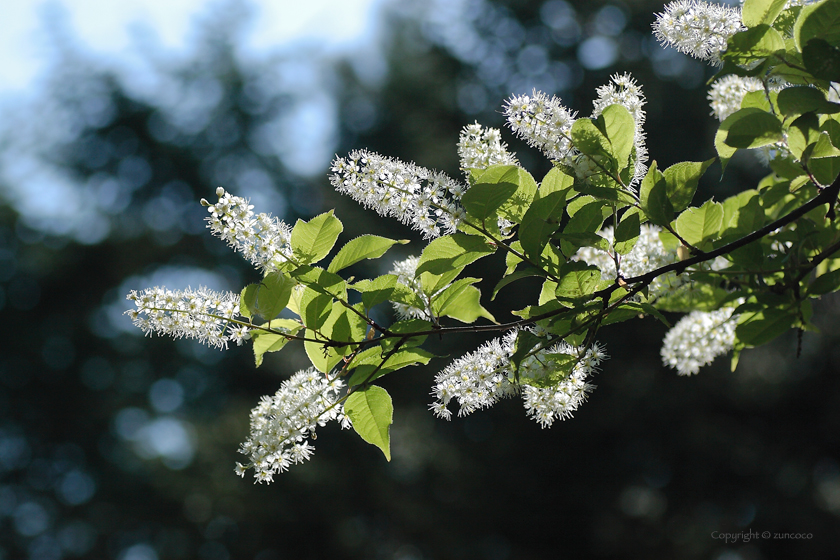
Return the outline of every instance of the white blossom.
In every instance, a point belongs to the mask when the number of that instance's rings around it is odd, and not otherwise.
[[[642,89],[628,72],[622,75],[616,74],[610,77],[610,83],[595,89],[599,97],[593,101],[594,109],[592,117],[598,117],[607,106],[618,104],[626,108],[634,120],[635,126],[634,134],[635,158],[634,176],[628,186],[632,186],[640,182],[645,176],[647,169],[646,162],[648,158],[648,154],[645,142],[646,135],[643,129],[646,117],[643,107],[646,102]]]
[[[264,272],[272,272],[292,257],[291,238],[291,228],[279,219],[264,213],[254,215],[252,206],[247,199],[229,194],[220,186],[216,192],[220,200],[215,204],[210,204],[204,199],[201,204],[207,206],[211,215],[207,218],[208,226],[214,234],[225,240],[228,244]]]
[[[239,295],[229,292],[216,292],[202,287],[196,290],[171,291],[158,286],[140,291],[131,291],[126,298],[135,303],[136,308],[125,312],[142,331],[147,334],[155,333],[179,338],[183,337],[197,340],[212,347],[226,348],[229,340],[239,343],[250,336],[248,328],[230,322],[238,317],[239,305]]]
[[[631,251],[626,254],[618,256],[619,270],[616,270],[616,260],[611,252],[592,247],[581,247],[572,258],[600,268],[603,280],[615,280],[619,274],[623,278],[629,278],[639,276],[656,269],[678,261],[677,249],[666,249],[659,236],[661,227],[649,224],[642,224],[640,228],[640,235]],[[672,273],[668,273],[653,280],[649,287],[649,292],[651,299],[669,292],[683,284],[682,278]],[[612,246],[614,242],[614,229],[609,226],[602,229],[599,233]]]
[[[331,420],[339,420],[344,428],[350,427],[350,420],[344,415],[342,404],[336,404],[344,384],[340,379],[329,379],[313,367],[298,372],[285,381],[275,395],[262,397],[259,403],[251,412],[250,435],[240,448],[240,452],[248,457],[249,463],[245,465],[237,463],[235,472],[243,477],[248,468],[252,468],[257,482],[272,482],[274,474],[285,472],[291,465],[301,463],[310,458],[314,450],[308,438],[315,439],[315,429]]]
[[[428,300],[422,290],[420,279],[416,277],[416,270],[419,263],[419,256],[411,256],[403,260],[394,262],[389,273],[397,276],[399,282],[413,290],[420,300],[425,304]],[[433,317],[428,305],[421,308],[397,301],[392,301],[393,308],[399,319],[410,319],[417,318],[431,321]]]
[[[514,165],[518,163],[515,155],[508,152],[506,144],[501,141],[501,135],[499,130],[495,128],[485,128],[476,122],[463,128],[459,138],[458,147],[461,168],[465,170],[472,169],[484,169],[493,165]]]
[[[517,380],[510,360],[514,352],[514,347],[518,331],[509,331],[505,336],[488,341],[476,350],[457,359],[437,375],[432,393],[436,399],[429,407],[437,416],[448,420],[452,417],[448,405],[454,398],[459,404],[458,416],[463,416],[492,405],[502,399],[521,391],[527,415],[545,427],[550,426],[555,420],[569,418],[594,387],[586,382],[587,378],[597,371],[599,364],[608,357],[601,347],[596,344],[586,350],[561,342],[542,348],[535,346],[532,355],[525,357],[520,364]],[[576,360],[570,372],[558,380],[551,378],[564,365],[568,366],[568,360],[563,356],[573,356]]]
[[[532,96],[520,95],[511,97],[504,106],[504,112],[508,125],[517,136],[523,139],[531,146],[540,150],[550,159],[556,161],[564,161],[573,155],[569,138],[570,131],[575,119],[575,113],[563,106],[560,99],[554,96],[550,97],[534,89]]]
[[[367,208],[371,208],[381,215],[394,217],[403,223],[422,233],[427,239],[438,237],[442,232],[453,233],[465,215],[459,202],[467,187],[442,173],[436,172],[411,164],[363,150],[352,151],[346,158],[336,158],[332,164],[331,183],[337,191],[350,196]]]
[[[733,347],[738,316],[733,314],[734,308],[729,307],[710,312],[693,311],[676,323],[666,335],[660,352],[663,364],[677,370],[680,375],[689,375],[698,373],[700,367],[710,364],[716,357],[728,353]]]
[[[669,45],[690,56],[716,64],[721,64],[720,55],[725,51],[728,39],[736,33],[744,29],[741,20],[741,9],[695,0],[679,0],[668,4],[663,13],[657,14],[653,27],[656,38],[664,45]]]
[[[712,109],[712,113],[719,121],[723,121],[729,116],[740,109],[744,97],[748,92],[759,91],[763,89],[763,84],[759,79],[752,77],[741,77],[734,75],[728,75],[715,81],[712,85],[707,96]]]

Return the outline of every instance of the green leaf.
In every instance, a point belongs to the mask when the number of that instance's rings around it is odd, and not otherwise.
[[[390,427],[393,422],[393,407],[390,395],[382,388],[374,385],[351,393],[344,403],[344,411],[352,423],[354,430],[361,436],[363,440],[379,448],[389,462],[391,458],[390,447]]]
[[[535,196],[535,200],[546,196],[551,193],[570,190],[574,183],[574,177],[567,174],[557,167],[553,167],[546,175],[541,183]]]
[[[291,237],[291,245],[297,259],[303,264],[309,264],[317,262],[326,257],[335,243],[339,235],[343,230],[343,226],[331,210],[313,218],[308,222],[298,219],[293,229]]]
[[[379,258],[396,243],[404,244],[408,243],[408,240],[394,240],[374,235],[364,235],[351,240],[343,246],[332,260],[327,270],[333,274],[362,260]]]
[[[571,261],[563,267],[563,274],[559,281],[555,291],[558,298],[571,299],[589,295],[595,291],[601,281],[601,272],[597,267],[589,265],[581,261]]]
[[[242,316],[250,318],[257,312],[255,310],[257,293],[259,288],[259,284],[249,284],[243,288],[240,294],[240,302],[239,311]]]
[[[813,39],[821,39],[834,46],[840,45],[840,0],[824,0],[824,1],[804,6],[794,26],[793,34],[796,46],[800,51]]]
[[[250,333],[253,343],[253,350],[255,357],[256,368],[262,364],[264,354],[270,352],[275,352],[280,350],[289,342],[288,338],[279,334],[271,333],[258,329],[252,329]],[[288,319],[276,319],[260,326],[275,329],[280,329],[291,335],[295,335],[302,327],[297,321]]]
[[[520,330],[517,334],[514,344],[514,351],[510,360],[518,372],[520,363],[532,349],[544,340],[527,330]]]
[[[500,290],[509,284],[515,281],[526,277],[545,276],[545,272],[535,267],[529,267],[522,270],[515,271],[507,275],[498,282],[494,288],[491,301],[495,300],[496,296]]]
[[[560,190],[544,194],[540,198],[534,201],[523,217],[519,230],[519,239],[526,254],[535,258],[540,255],[553,234],[558,229],[565,205],[567,190]]]
[[[745,26],[751,28],[763,24],[771,25],[779,14],[783,11],[787,3],[787,0],[745,0],[742,7],[742,21]]]
[[[480,303],[481,292],[471,284],[481,280],[476,278],[465,278],[455,282],[433,300],[432,307],[436,316],[447,316],[458,320],[464,323],[474,323],[478,317],[484,317],[495,323],[494,317]]]
[[[594,119],[586,118],[580,118],[575,121],[571,129],[570,134],[574,146],[584,154],[591,157],[596,158],[612,157],[612,146],[604,131],[598,128]]]
[[[733,113],[722,122],[715,136],[715,147],[723,165],[723,168],[738,148],[755,148],[783,140],[781,122],[773,115],[757,108],[745,108]]]
[[[619,171],[628,167],[629,158],[634,147],[635,123],[632,116],[624,106],[617,104],[613,104],[604,109],[598,119],[604,123],[604,129],[611,146],[610,152],[617,162]]]
[[[435,239],[423,250],[416,271],[416,277],[425,271],[435,275],[441,275],[450,272],[454,269],[460,270],[469,264],[495,251],[495,247],[489,246],[483,236],[471,235],[456,233]]]
[[[347,297],[346,288],[346,282],[339,276],[323,269],[319,267],[305,265],[293,270],[291,274],[298,282],[319,293],[333,297],[337,299],[346,301]]]
[[[650,221],[655,224],[663,226],[670,224],[673,218],[674,210],[673,206],[668,197],[667,182],[663,174],[658,170],[656,161],[653,161],[645,177],[642,182],[640,192],[640,201],[641,207]]]
[[[639,211],[632,209],[624,214],[618,226],[615,230],[615,250],[620,254],[627,254],[633,249],[640,234],[640,220]]]
[[[802,50],[802,56],[803,62],[806,68],[815,78],[823,80],[836,82],[840,81],[840,48],[831,45],[826,41],[822,39],[810,39]]]
[[[688,208],[678,217],[675,224],[677,233],[691,245],[698,246],[705,242],[719,237],[724,214],[722,205],[710,200],[698,208]]]
[[[764,225],[765,214],[761,204],[761,197],[757,190],[751,189],[728,198],[723,202],[724,216],[722,223],[722,230],[725,234],[744,235],[751,233]]]
[[[476,181],[480,184],[494,184],[507,183],[517,185],[517,189],[515,193],[504,201],[498,208],[499,215],[516,223],[520,222],[525,212],[533,200],[537,190],[537,183],[527,171],[516,165],[498,165],[489,167]]]
[[[372,280],[362,280],[352,285],[351,288],[361,293],[363,303],[366,309],[370,309],[376,305],[392,298],[393,293],[397,286],[397,275],[388,274],[380,276]]]
[[[471,187],[462,197],[461,202],[469,215],[477,219],[483,223],[488,217],[493,216],[500,207],[516,193],[518,189],[518,185],[514,183],[502,182],[497,183],[479,183]]]
[[[795,317],[788,310],[769,308],[754,312],[748,312],[741,314],[736,329],[736,335],[739,342],[751,346],[757,346],[767,343],[787,331],[793,324]]]
[[[743,67],[751,67],[777,52],[785,50],[784,40],[777,30],[766,24],[761,24],[741,32],[737,33],[729,38],[726,51],[721,57],[724,60]]]
[[[342,357],[334,348],[326,347],[323,342],[313,342],[309,340],[304,342],[304,349],[312,364],[317,369],[323,373],[328,373],[341,361]],[[312,331],[307,329],[304,334],[307,339],[314,339],[317,335]]]
[[[571,218],[563,230],[563,234],[578,233],[593,233],[599,230],[605,219],[608,214],[605,214],[605,204],[603,201],[595,200],[580,208]]]
[[[663,173],[665,178],[667,195],[673,207],[673,211],[680,212],[686,208],[690,203],[696,191],[700,179],[705,172],[715,160],[711,159],[704,162],[681,162],[668,167]]]
[[[403,348],[388,357],[383,364],[382,360],[387,352],[383,347],[373,347],[361,353],[352,362],[353,373],[347,383],[349,387],[373,381],[385,375],[406,367],[419,364],[427,364],[435,356],[426,350],[417,347]],[[381,362],[381,367],[377,368]]]
[[[300,300],[299,309],[301,318],[306,327],[312,329],[317,329],[321,327],[329,316],[333,306],[333,298],[329,295],[321,294],[309,288],[305,288]]]
[[[824,93],[815,88],[804,86],[787,87],[779,92],[777,100],[779,111],[786,117],[803,115],[804,113],[813,112],[818,114],[835,113],[840,112],[840,105],[833,103],[827,101]]]

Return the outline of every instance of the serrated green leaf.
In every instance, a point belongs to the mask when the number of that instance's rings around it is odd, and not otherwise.
[[[509,284],[526,277],[545,276],[545,272],[535,267],[529,267],[522,270],[515,271],[502,278],[496,285],[493,290],[491,301],[495,300],[496,296],[500,290]]]
[[[366,259],[375,259],[380,257],[396,243],[404,244],[409,242],[406,240],[394,240],[387,238],[374,235],[364,235],[351,240],[343,246],[332,260],[327,270],[333,274],[343,269]]]
[[[635,122],[629,112],[623,105],[613,104],[604,109],[598,119],[603,121],[606,134],[611,146],[610,151],[611,155],[618,163],[618,171],[628,168],[630,156],[634,148]]]
[[[688,208],[678,217],[675,223],[675,229],[680,236],[692,245],[699,246],[706,241],[710,241],[719,237],[723,219],[723,205],[710,200],[698,208]]]
[[[259,284],[249,284],[243,288],[240,294],[240,302],[239,311],[242,316],[250,318],[257,312],[255,310],[257,293],[259,288]]]
[[[533,200],[537,190],[537,183],[529,173],[517,165],[497,165],[489,167],[478,179],[476,183],[491,184],[507,183],[517,185],[517,189],[514,194],[505,200],[497,209],[500,216],[516,223],[520,222],[525,212]]]
[[[570,133],[571,138],[574,145],[578,150],[589,157],[598,158],[612,157],[611,152],[611,144],[604,131],[597,126],[595,119],[585,118],[581,118],[576,120],[572,126]]]
[[[558,282],[555,293],[558,298],[571,299],[589,295],[595,291],[601,280],[601,272],[597,267],[589,265],[580,261],[571,261],[563,267],[563,273]]]
[[[334,245],[339,235],[343,230],[343,226],[331,210],[313,218],[308,222],[298,219],[293,229],[291,237],[291,245],[296,257],[301,264],[310,264],[315,263],[327,256]]]
[[[329,316],[333,306],[333,298],[329,295],[319,293],[307,287],[304,290],[299,302],[300,317],[307,328],[313,329],[317,329],[321,327]]]
[[[462,197],[461,203],[471,217],[475,218],[483,223],[488,217],[493,216],[500,207],[517,192],[518,185],[506,182],[500,182],[498,183],[478,183],[470,188]]]
[[[393,407],[391,397],[383,388],[374,385],[355,391],[349,395],[344,404],[344,411],[352,423],[354,430],[361,436],[363,440],[379,448],[389,462],[391,458],[390,447],[390,427],[393,422]]]
[[[333,297],[337,299],[346,301],[347,297],[346,288],[346,282],[339,276],[323,269],[319,267],[304,265],[293,270],[291,274],[298,282],[319,293]]]
[[[256,368],[262,365],[263,359],[265,353],[279,351],[289,342],[288,338],[279,334],[267,332],[260,329],[252,329],[250,333],[253,343],[253,350],[255,357]],[[297,321],[288,319],[276,319],[259,326],[274,329],[280,329],[290,335],[295,335],[302,327]]]
[[[802,56],[803,62],[807,70],[817,79],[836,82],[840,81],[840,48],[831,45],[826,41],[822,39],[810,39],[802,50]]]
[[[433,274],[443,274],[455,268],[462,268],[483,257],[494,252],[495,248],[487,244],[485,237],[458,233],[435,239],[423,250],[416,271],[416,275],[426,272]]]
[[[314,367],[323,373],[328,373],[341,361],[342,357],[334,348],[325,347],[325,343],[308,340],[304,342],[304,349],[311,362]],[[313,339],[317,337],[316,333],[308,329],[304,332],[304,336],[309,339]]]
[[[481,292],[471,284],[480,280],[471,278],[457,281],[441,293],[433,302],[433,309],[438,308],[434,313],[438,316],[447,316],[458,320],[464,323],[473,323],[479,317],[484,317],[495,323],[494,317],[480,303]]]
[[[755,148],[783,140],[781,122],[773,115],[757,108],[745,108],[735,112],[722,122],[715,136],[715,146],[723,168],[738,148]]]
[[[376,278],[372,280],[361,280],[350,287],[362,294],[362,300],[365,308],[370,309],[376,305],[392,298],[392,295],[397,285],[397,275],[388,274]]]
[[[569,191],[574,183],[574,177],[567,174],[557,167],[553,167],[546,175],[541,183],[535,196],[535,200],[542,198],[554,192]]]
[[[558,190],[542,196],[533,202],[523,217],[519,230],[519,239],[526,254],[532,257],[537,257],[542,253],[543,249],[559,226],[565,204],[567,190]]]
[[[635,209],[631,209],[624,214],[618,226],[615,230],[615,250],[620,254],[627,254],[633,249],[640,234],[640,219],[639,212]]]
[[[742,21],[745,26],[751,28],[761,24],[766,24],[771,25],[777,17],[784,9],[788,0],[745,0],[742,7]]]
[[[742,313],[739,319],[736,329],[736,337],[740,343],[750,346],[759,346],[772,340],[787,331],[793,324],[795,317],[788,310],[767,308],[759,311]]]
[[[813,39],[821,39],[833,46],[840,46],[840,0],[824,0],[820,2],[803,6],[794,26],[793,33],[796,46],[800,51]]]
[[[417,347],[403,348],[389,356],[385,363],[381,362],[387,353],[383,347],[375,347],[367,350],[360,354],[352,363],[353,373],[347,383],[351,387],[357,385],[374,381],[385,375],[406,367],[419,364],[426,365],[434,356],[431,352]]]
[[[674,211],[673,206],[668,197],[667,190],[667,182],[663,174],[658,170],[656,161],[653,161],[645,177],[642,182],[640,190],[640,204],[642,209],[650,221],[655,224],[663,226],[670,224],[673,218]]]
[[[663,173],[666,183],[666,190],[668,198],[672,205],[674,211],[680,212],[686,208],[690,203],[695,193],[700,179],[715,160],[711,159],[703,162],[681,162],[668,167]]]
[[[840,112],[840,105],[827,101],[824,93],[815,88],[803,86],[796,86],[783,89],[778,94],[777,102],[779,110],[785,117],[798,116],[809,112],[813,112],[819,114],[831,114]]]
[[[726,51],[721,55],[722,59],[743,67],[752,67],[777,52],[786,50],[784,40],[777,30],[766,24],[760,24],[749,29],[737,33],[729,38]]]

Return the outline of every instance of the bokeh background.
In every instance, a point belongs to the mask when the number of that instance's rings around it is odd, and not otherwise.
[[[501,128],[503,99],[536,88],[562,97],[567,106],[589,115],[595,89],[616,72],[630,71],[645,88],[649,153],[661,166],[713,157],[714,122],[704,92],[714,69],[655,44],[649,27],[662,1],[427,0],[158,2],[28,1],[2,5],[4,39],[0,46],[0,482],[0,559],[53,560],[83,558],[124,560],[342,558],[411,560],[432,559],[697,558],[752,560],[768,558],[836,558],[840,547],[840,364],[837,330],[840,302],[829,296],[816,307],[821,333],[806,333],[799,359],[794,333],[768,347],[746,352],[734,374],[725,358],[688,379],[662,367],[658,352],[665,327],[648,318],[601,331],[611,357],[596,380],[598,387],[574,418],[545,431],[526,418],[518,398],[447,424],[426,411],[432,378],[448,358],[381,380],[396,402],[392,463],[353,434],[331,426],[319,431],[314,459],[261,487],[233,475],[238,445],[247,435],[249,408],[307,362],[304,353],[291,345],[256,369],[248,347],[219,352],[188,341],[143,337],[122,314],[127,291],[157,285],[238,290],[259,275],[206,230],[198,198],[210,198],[219,184],[289,222],[333,208],[345,224],[344,240],[366,232],[416,240],[404,255],[423,247],[413,233],[394,221],[383,220],[330,191],[327,175],[332,156],[363,147],[459,176],[455,146],[460,128],[474,121]],[[709,170],[695,202],[748,189],[767,171],[748,153],[735,159],[721,181],[719,166]],[[535,297],[538,287],[526,283],[489,305],[498,318]],[[808,539],[723,542],[716,533],[810,533]],[[547,162],[506,133],[506,140],[537,179],[547,171]],[[451,358],[479,346],[481,337],[434,341],[436,351]],[[493,286],[498,263],[487,259],[471,271]],[[351,271],[358,276],[382,273],[375,263]]]

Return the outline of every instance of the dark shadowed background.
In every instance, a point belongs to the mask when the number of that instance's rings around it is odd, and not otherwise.
[[[334,208],[345,226],[343,241],[365,232],[415,240],[402,255],[421,251],[422,242],[401,224],[379,218],[331,191],[327,177],[332,155],[363,147],[460,176],[455,146],[461,126],[475,121],[502,128],[501,106],[506,96],[538,89],[561,96],[566,105],[588,116],[596,88],[616,72],[632,72],[646,92],[648,147],[660,166],[712,158],[715,122],[704,96],[713,69],[654,43],[649,27],[662,2],[636,1],[427,0],[378,3],[376,37],[364,50],[325,52],[317,41],[257,52],[241,48],[255,13],[241,2],[216,3],[200,12],[188,48],[175,55],[142,36],[134,53],[145,69],[137,74],[78,43],[58,8],[42,12],[53,55],[50,69],[33,93],[3,106],[0,138],[0,559],[267,560],[311,558],[420,559],[706,558],[740,560],[775,558],[836,558],[840,547],[840,364],[837,333],[840,300],[827,296],[817,311],[822,333],[806,333],[799,359],[794,332],[766,348],[746,352],[734,374],[724,358],[689,379],[661,366],[658,350],[666,328],[651,318],[623,323],[600,333],[611,357],[595,380],[598,387],[574,418],[544,430],[526,418],[519,399],[447,423],[427,412],[433,375],[450,360],[484,341],[475,335],[426,343],[443,357],[380,382],[394,396],[393,460],[335,425],[319,430],[314,459],[260,487],[233,475],[238,446],[247,436],[249,409],[307,362],[302,350],[291,345],[256,369],[248,347],[218,352],[184,340],[144,338],[122,314],[130,288],[200,286],[237,291],[259,274],[206,230],[198,200],[221,186],[289,222]],[[766,171],[750,153],[735,159],[721,181],[719,165],[709,170],[694,203],[750,188]],[[536,298],[538,286],[525,283],[486,304],[499,319]],[[503,132],[522,163],[539,179],[549,169],[542,157]],[[491,257],[470,272],[493,287],[500,264]],[[762,539],[764,532],[810,534],[804,539]],[[382,273],[375,263],[351,270],[358,276]],[[742,534],[738,543],[715,538],[727,533]]]

